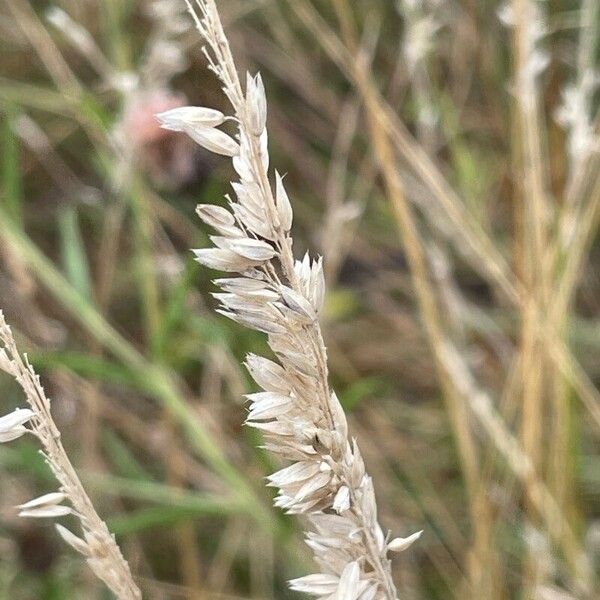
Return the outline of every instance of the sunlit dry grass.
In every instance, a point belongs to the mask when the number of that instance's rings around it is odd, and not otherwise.
[[[597,77],[599,12],[595,2],[480,2],[304,0],[217,2],[240,69],[261,70],[269,99],[270,154],[293,201],[296,257],[313,247],[323,252],[328,291],[322,319],[332,385],[347,413],[374,481],[382,526],[399,534],[424,529],[423,538],[393,564],[399,598],[593,598],[598,594],[600,481],[598,429],[600,425],[597,222],[600,202]],[[214,315],[208,274],[194,263],[188,249],[206,246],[208,232],[196,223],[195,204],[222,203],[232,170],[183,138],[159,129],[152,114],[187,103],[224,109],[218,86],[206,71],[198,37],[179,1],[78,3],[65,0],[51,13],[27,0],[8,0],[0,7],[2,144],[0,194],[0,304],[54,401],[53,410],[67,450],[95,504],[116,536],[147,598],[292,598],[285,581],[312,571],[297,524],[275,511],[261,479],[281,465],[258,449],[261,436],[241,427],[247,413],[240,400],[253,386],[240,364],[246,352],[266,352],[264,337]],[[13,506],[50,490],[53,484],[31,441],[22,439],[0,447],[3,474],[0,590],[14,598],[99,598],[100,588],[48,527],[32,526],[17,519]],[[17,390],[3,377],[3,415],[20,403]]]

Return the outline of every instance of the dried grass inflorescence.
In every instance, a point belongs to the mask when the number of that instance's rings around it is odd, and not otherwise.
[[[349,439],[345,411],[329,386],[326,350],[318,320],[325,292],[322,260],[306,256],[300,261],[294,261],[290,231],[293,213],[282,177],[276,171],[274,187],[269,180],[269,158],[266,125],[267,106],[262,77],[248,75],[243,89],[213,0],[198,0],[196,9],[187,3],[195,23],[207,44],[204,49],[210,68],[220,80],[234,113],[231,117],[208,107],[181,107],[157,115],[164,128],[184,132],[203,147],[215,153],[231,157],[239,180],[231,183],[236,199],[227,197],[229,207],[198,205],[197,214],[219,234],[210,237],[216,247],[194,250],[198,261],[211,268],[241,275],[215,280],[222,292],[214,295],[222,305],[218,312],[250,328],[266,333],[278,362],[250,354],[245,363],[262,392],[248,395],[250,405],[247,424],[264,432],[265,448],[293,463],[268,477],[269,484],[279,489],[275,504],[288,512],[307,515],[312,527],[306,541],[313,551],[322,572],[291,581],[291,588],[325,598],[368,600],[397,598],[387,551],[403,551],[421,534],[389,540],[378,523],[375,494],[356,441]],[[230,119],[238,124],[235,138],[217,128]]]
[[[45,494],[18,506],[19,516],[33,518],[56,518],[72,515],[78,519],[84,536],[79,537],[60,524],[56,524],[57,530],[65,542],[85,557],[86,561],[96,576],[121,600],[136,600],[141,598],[141,594],[132,577],[129,567],[113,537],[102,519],[98,516],[73,467],[61,443],[60,433],[50,413],[50,401],[46,396],[38,376],[25,358],[20,355],[11,331],[0,310],[0,369],[12,376],[24,391],[30,408],[22,408],[0,418],[0,442],[12,441],[27,433],[33,434],[40,442],[44,458],[60,484],[59,490]]]

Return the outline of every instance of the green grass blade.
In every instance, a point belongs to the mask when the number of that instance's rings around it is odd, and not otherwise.
[[[77,211],[74,206],[69,206],[60,212],[59,221],[60,242],[62,259],[64,268],[67,278],[80,295],[90,301],[92,297],[92,292],[89,267],[85,249],[79,226]]]
[[[126,535],[154,528],[170,526],[179,522],[188,522],[193,518],[199,516],[198,510],[181,507],[172,507],[164,506],[143,509],[126,514],[112,517],[107,520],[108,526],[112,533],[116,535]],[[204,513],[200,516],[213,516],[223,514],[216,510],[219,508],[217,500],[206,505]]]
[[[9,103],[3,119],[2,128],[3,139],[2,166],[2,193],[7,211],[11,218],[17,223],[22,223],[22,183],[20,171],[19,156],[19,141],[14,131],[14,124],[17,114],[16,108],[13,103]]]
[[[139,462],[130,449],[115,433],[108,429],[102,431],[102,448],[113,468],[110,472],[116,472],[129,479],[144,480],[150,480],[153,478],[151,473]]]
[[[85,478],[88,485],[105,494],[129,499],[191,510],[195,511],[199,514],[206,514],[206,510],[213,514],[226,514],[232,511],[243,512],[244,508],[234,496],[218,496],[191,491],[148,480],[133,479],[97,474],[88,474]]]
[[[256,520],[264,527],[270,530],[277,521],[256,495],[244,476],[230,463],[217,442],[188,403],[180,394],[170,372],[160,365],[148,361],[103,318],[96,310],[63,276],[54,265],[8,218],[4,209],[0,209],[0,219],[4,221],[4,226],[0,230],[0,237],[17,251],[42,283],[54,296],[83,326],[94,337],[128,367],[138,372],[141,377],[145,378],[153,395],[183,429],[196,453],[204,459],[236,492]]]

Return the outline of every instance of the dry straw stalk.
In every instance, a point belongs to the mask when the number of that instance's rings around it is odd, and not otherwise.
[[[250,407],[247,424],[263,431],[266,448],[293,463],[268,477],[269,484],[279,489],[275,504],[290,513],[305,514],[313,528],[306,536],[321,572],[291,581],[291,588],[323,598],[351,600],[396,599],[388,552],[406,549],[420,534],[389,540],[378,523],[374,489],[355,440],[349,438],[345,413],[328,382],[327,355],[318,319],[325,293],[322,260],[305,256],[301,262],[294,259],[290,231],[294,214],[281,176],[275,171],[275,185],[271,186],[266,125],[267,106],[262,77],[247,75],[245,89],[242,87],[214,0],[197,0],[195,9],[188,1],[189,10],[206,44],[204,51],[212,71],[216,74],[233,109],[231,117],[208,107],[183,107],[157,115],[164,128],[184,132],[209,151],[231,157],[239,180],[231,183],[237,199],[227,197],[229,208],[212,205],[199,205],[197,214],[219,234],[211,237],[216,247],[195,250],[197,260],[208,267],[241,275],[215,280],[222,292],[214,295],[221,304],[218,312],[248,327],[265,333],[278,362],[249,354],[246,365],[263,392],[249,395]],[[217,128],[229,119],[239,125],[235,139]]]
[[[30,408],[16,410],[0,419],[0,443],[11,441],[28,433],[33,434],[40,442],[45,460],[60,484],[59,490],[36,498],[19,506],[19,516],[33,518],[56,518],[72,515],[79,520],[83,534],[80,538],[60,524],[56,524],[57,531],[68,544],[83,556],[95,575],[106,584],[119,600],[137,600],[141,598],[141,594],[132,577],[129,566],[103,520],[98,515],[62,445],[60,433],[51,415],[50,404],[38,376],[28,362],[26,356],[22,357],[18,350],[11,330],[0,310],[0,368],[14,378],[23,390]]]

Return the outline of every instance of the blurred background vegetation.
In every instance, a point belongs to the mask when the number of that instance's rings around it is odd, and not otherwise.
[[[597,598],[600,563],[600,251],[596,229],[600,199],[600,164],[597,141],[580,149],[585,134],[596,140],[598,19],[596,0],[515,1],[512,11],[533,4],[542,10],[536,19],[499,17],[496,0],[230,0],[219,4],[239,65],[263,74],[269,99],[270,149],[294,203],[296,256],[307,250],[325,255],[328,291],[324,326],[333,384],[349,415],[375,483],[383,526],[402,536],[424,528],[423,538],[393,563],[402,599]],[[263,478],[277,465],[259,449],[260,435],[244,427],[243,395],[252,385],[241,364],[246,352],[265,350],[265,339],[213,313],[211,274],[192,262],[190,248],[205,246],[207,232],[193,214],[197,202],[221,202],[228,191],[229,167],[182,137],[158,128],[153,113],[183,104],[225,107],[218,86],[206,67],[182,0],[0,1],[0,305],[43,379],[67,448],[99,510],[118,539],[148,599],[292,598],[285,580],[305,573],[310,559],[301,541],[301,524],[274,511]],[[16,519],[13,506],[54,485],[34,441],[0,446],[0,599],[106,598],[81,561],[60,543],[52,526]],[[0,379],[2,414],[22,402],[17,388],[5,377]],[[538,19],[546,25],[526,57],[528,27]],[[527,104],[526,74],[530,59],[540,67],[533,75],[533,108]]]

